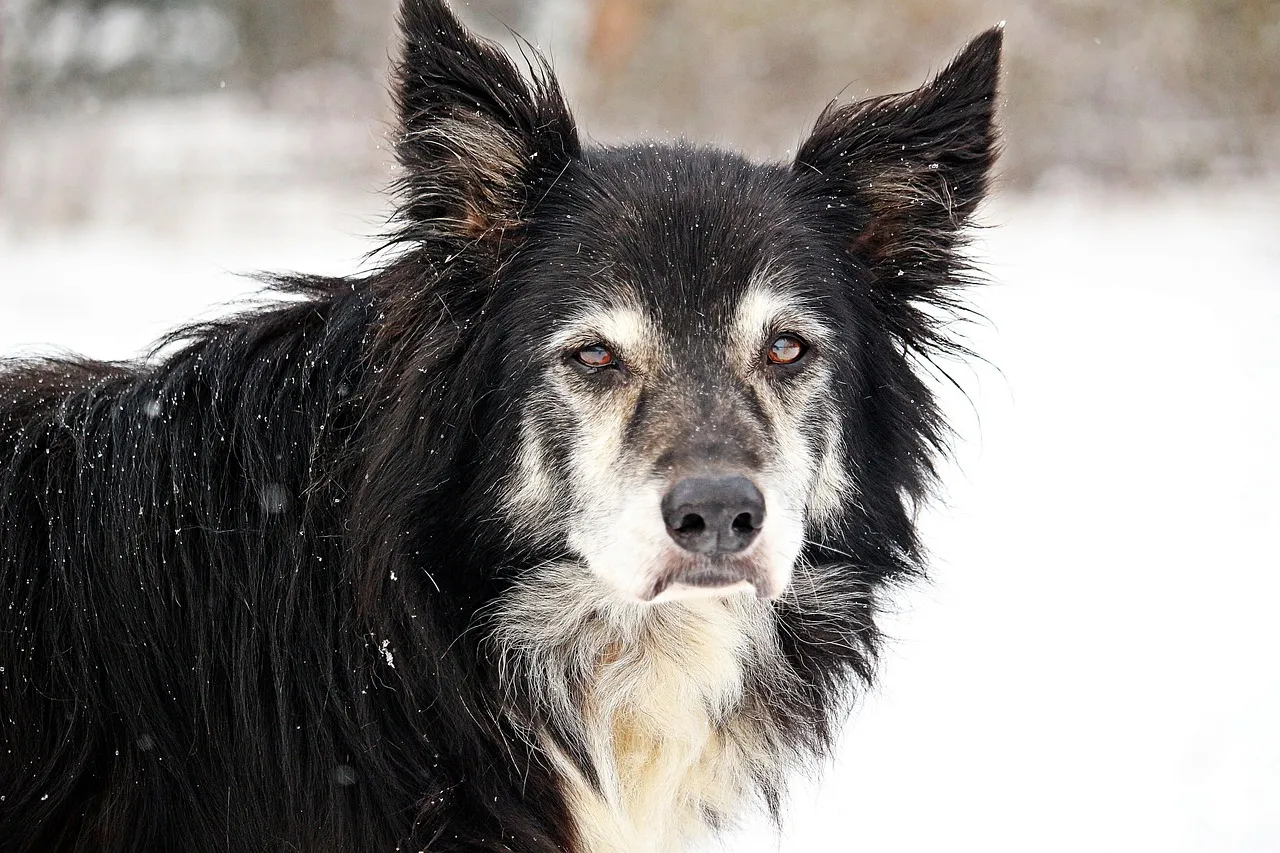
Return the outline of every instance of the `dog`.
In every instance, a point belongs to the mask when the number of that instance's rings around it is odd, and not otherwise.
[[[919,90],[827,108],[789,163],[764,163],[685,143],[604,148],[583,144],[551,70],[536,54],[526,68],[465,30],[441,1],[405,0],[399,19],[404,45],[394,71],[399,202],[385,262],[359,278],[277,277],[278,302],[177,333],[139,364],[71,358],[6,362],[0,385],[0,851],[174,851],[653,853],[691,848],[753,808],[779,814],[787,777],[825,755],[859,685],[874,675],[877,607],[887,589],[924,571],[913,508],[930,493],[947,430],[926,378],[929,362],[964,350],[948,326],[974,273],[961,250],[994,163],[1001,29],[988,30]]]

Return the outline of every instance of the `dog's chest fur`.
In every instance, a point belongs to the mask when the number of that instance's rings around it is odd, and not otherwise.
[[[738,814],[755,791],[754,779],[777,761],[765,726],[742,713],[748,666],[759,655],[767,622],[751,603],[708,600],[679,605],[640,631],[630,644],[615,639],[599,652],[594,675],[585,692],[582,710],[586,738],[601,779],[601,791],[594,790],[574,769],[565,773],[566,790],[584,853],[659,853],[682,850],[690,842],[704,835],[712,822],[719,822]]]

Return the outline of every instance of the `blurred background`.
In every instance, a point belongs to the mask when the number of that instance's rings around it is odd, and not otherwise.
[[[1031,0],[900,0],[475,0],[458,6],[474,27],[506,43],[519,31],[552,57],[584,125],[602,143],[640,133],[729,142],[758,156],[784,156],[827,101],[913,87],[975,32],[1006,18],[1009,25],[1004,181],[1022,191],[1087,182],[1144,187],[1163,182],[1246,180],[1274,171],[1280,151],[1280,18],[1276,0]],[[39,228],[125,213],[170,225],[204,191],[223,196],[230,184],[274,198],[282,185],[370,188],[385,180],[388,161],[380,122],[388,119],[383,76],[393,44],[391,0],[3,0],[0,191],[18,228]],[[184,189],[176,198],[171,191],[178,175]]]
[[[475,0],[454,5],[472,26],[511,47],[517,31],[551,57],[584,130],[596,141],[683,137],[735,147],[761,158],[787,158],[827,102],[915,87],[981,29],[1006,19],[1005,152],[974,251],[992,278],[973,298],[988,320],[965,330],[987,363],[953,368],[967,394],[946,393],[960,435],[943,497],[922,519],[937,559],[933,581],[894,602],[882,683],[861,705],[821,785],[801,785],[782,832],[753,823],[726,845],[734,851],[1280,851],[1280,558],[1280,356],[1280,0]],[[134,357],[167,328],[253,294],[254,283],[236,274],[263,268],[342,273],[359,269],[389,211],[387,60],[396,51],[391,0],[0,0],[0,355],[65,347],[107,358]]]

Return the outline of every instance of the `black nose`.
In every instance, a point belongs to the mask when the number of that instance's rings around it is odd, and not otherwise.
[[[718,477],[701,476],[682,479],[664,496],[661,509],[669,534],[681,548],[691,552],[709,555],[736,553],[746,548],[757,536],[765,518],[765,504],[763,495],[751,481],[741,476]]]

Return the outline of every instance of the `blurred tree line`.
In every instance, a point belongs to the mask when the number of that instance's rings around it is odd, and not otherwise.
[[[550,55],[588,132],[601,141],[647,134],[730,144],[761,156],[784,156],[830,98],[852,99],[916,85],[976,32],[1007,19],[1006,154],[1003,170],[1007,183],[1023,186],[1078,177],[1138,182],[1258,174],[1280,163],[1280,0],[725,0],[455,0],[454,5],[473,26],[512,47],[516,30]],[[386,58],[394,53],[394,0],[0,0],[5,3],[0,48],[9,111],[54,109],[90,94],[99,99],[196,92],[223,87],[259,94],[286,110],[295,102],[374,117],[384,109]]]

